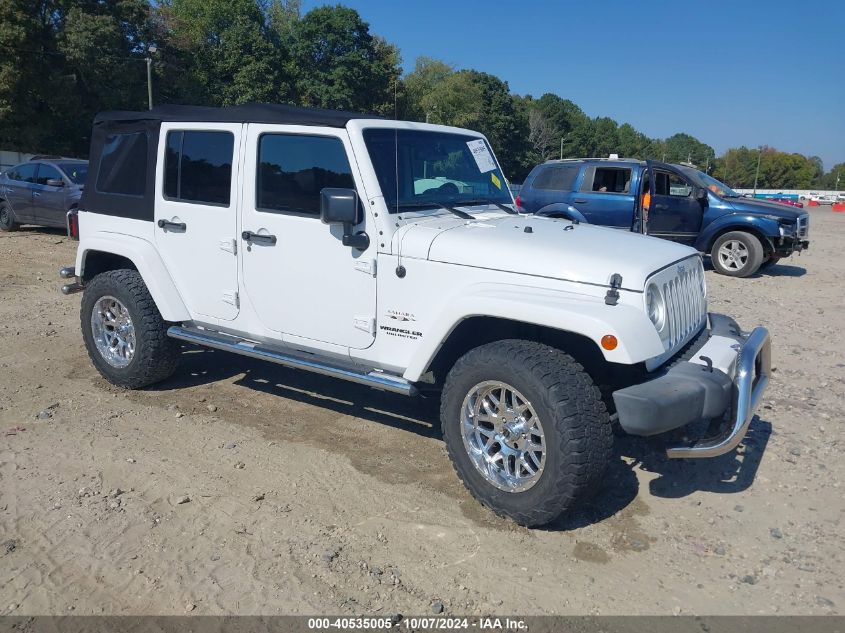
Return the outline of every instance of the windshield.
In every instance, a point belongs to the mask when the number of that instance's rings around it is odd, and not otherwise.
[[[63,171],[74,184],[80,185],[84,185],[88,174],[88,163],[78,162],[80,163],[63,163],[61,166]]]
[[[683,171],[699,182],[697,184],[706,188],[713,193],[720,197],[727,198],[740,198],[740,194],[736,192],[722,182],[703,172],[693,169],[687,169]]]
[[[495,161],[489,146],[484,139],[459,134],[425,131],[372,128],[364,131],[364,139],[390,213],[395,213],[412,209],[436,208],[443,205],[454,206],[485,204],[513,204],[504,176]]]

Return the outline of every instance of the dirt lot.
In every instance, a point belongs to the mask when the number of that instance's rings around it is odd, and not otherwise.
[[[545,530],[527,530],[498,519],[469,498],[453,474],[440,439],[435,404],[407,399],[218,352],[186,350],[179,374],[155,390],[128,393],[108,386],[89,365],[79,332],[79,296],[61,296],[57,268],[72,263],[76,244],[45,228],[0,235],[0,603],[1,614],[160,614],[433,613],[484,614],[845,614],[843,535],[845,328],[845,216],[824,208],[811,212],[812,251],[753,279],[735,280],[708,273],[711,309],[734,315],[744,326],[766,324],[774,338],[775,377],[741,452],[700,462],[668,462],[653,443],[618,439],[616,457],[601,494],[582,511]]]

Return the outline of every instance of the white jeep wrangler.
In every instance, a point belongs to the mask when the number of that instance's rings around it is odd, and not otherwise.
[[[442,433],[457,474],[478,501],[526,526],[552,521],[598,487],[612,454],[612,423],[635,435],[655,435],[703,420],[724,422],[715,436],[667,449],[669,457],[709,457],[731,451],[744,436],[770,376],[770,343],[764,327],[744,334],[730,318],[707,314],[702,260],[692,249],[667,241],[572,222],[517,214],[506,182],[485,136],[468,130],[287,106],[250,105],[219,109],[164,105],[149,112],[115,112],[98,115],[93,128],[90,178],[78,213],[79,244],[75,267],[62,270],[65,294],[82,290],[81,321],[84,341],[94,366],[110,382],[133,390],[166,379],[176,370],[182,342],[224,350],[407,395],[440,393]]]

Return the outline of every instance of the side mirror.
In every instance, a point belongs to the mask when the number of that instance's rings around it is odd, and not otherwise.
[[[696,188],[694,193],[695,199],[702,202],[707,201],[708,197],[708,193],[707,189],[703,188]]]
[[[342,241],[343,245],[355,248],[362,251],[367,249],[369,245],[369,236],[363,232],[353,234],[354,226],[359,220],[359,199],[356,191],[352,189],[334,188],[323,188],[320,194],[320,209],[321,221],[326,224],[343,224],[343,234]]]
[[[63,187],[65,182],[61,179],[47,179],[46,181],[46,185],[48,186],[59,187]]]

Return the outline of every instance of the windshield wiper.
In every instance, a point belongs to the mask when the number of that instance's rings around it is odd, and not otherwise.
[[[463,219],[475,219],[475,217],[470,214],[440,202],[428,201],[430,202],[402,203],[399,204],[399,209],[420,209],[428,207],[439,207],[444,209]]]
[[[499,202],[483,199],[470,199],[472,200],[460,201],[459,200],[460,206],[468,206],[484,204],[489,204],[493,205],[506,212],[510,214],[517,214],[516,211],[508,207],[504,204]]]

